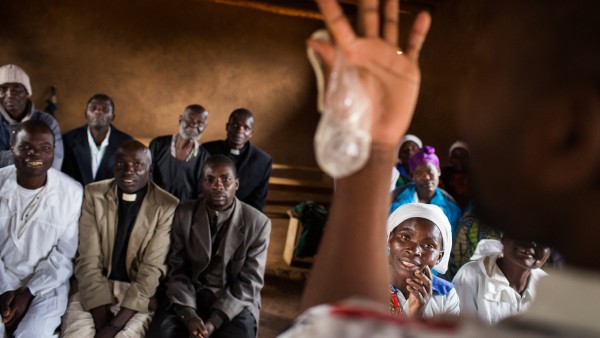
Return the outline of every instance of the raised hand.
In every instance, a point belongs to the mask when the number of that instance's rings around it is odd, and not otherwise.
[[[405,51],[400,54],[398,47],[398,31],[399,9],[398,0],[383,0],[383,18],[380,13],[378,0],[364,0],[359,3],[359,25],[363,33],[360,37],[352,28],[342,9],[336,0],[317,0],[327,26],[335,42],[335,45],[321,40],[309,40],[308,44],[319,56],[327,69],[332,70],[336,57],[336,50],[342,52],[345,60],[359,71],[360,79],[370,98],[373,110],[372,129],[372,142],[374,146],[396,146],[407,129],[412,118],[420,86],[420,70],[418,64],[418,57],[430,25],[430,16],[426,13],[419,13],[409,33]],[[380,21],[384,22],[380,32]]]
[[[432,275],[429,266],[427,266],[421,271],[419,270],[415,271],[415,276],[407,279],[407,288],[410,294],[408,299],[409,309],[409,316],[421,316],[432,295]]]

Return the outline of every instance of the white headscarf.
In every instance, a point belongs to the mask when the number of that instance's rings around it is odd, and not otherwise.
[[[432,268],[442,274],[446,272],[452,247],[452,232],[450,222],[440,207],[431,204],[417,203],[409,203],[399,207],[389,215],[387,222],[387,236],[388,240],[392,231],[401,223],[412,218],[423,218],[429,220],[437,226],[442,236],[443,254],[442,259]]]
[[[451,146],[449,150],[449,156],[451,156],[453,150],[460,148],[461,148],[467,151],[468,152],[470,152],[468,145],[465,142],[461,141],[455,141]]]
[[[420,138],[415,135],[411,134],[407,134],[401,139],[400,146],[401,146],[406,142],[411,141],[418,145],[419,148],[423,148],[423,144]]]

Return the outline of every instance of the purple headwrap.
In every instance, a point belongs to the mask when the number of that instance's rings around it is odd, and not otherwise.
[[[437,169],[440,168],[439,159],[435,153],[435,148],[431,146],[426,145],[421,148],[419,152],[412,156],[409,161],[409,168],[412,173],[415,168],[423,164],[431,163],[435,165]]]

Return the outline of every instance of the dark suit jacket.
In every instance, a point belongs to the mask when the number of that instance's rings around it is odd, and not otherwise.
[[[221,242],[222,257],[216,254],[216,258],[222,259],[223,273],[223,291],[212,306],[221,311],[231,320],[246,307],[259,323],[260,293],[264,283],[264,274],[271,227],[271,221],[261,212],[236,199],[236,204],[228,227]],[[171,240],[171,250],[167,259],[168,271],[165,282],[167,296],[171,303],[196,309],[196,292],[201,285],[200,281],[211,260],[212,247],[211,232],[205,202],[202,200],[190,201],[179,206],[174,216]]]
[[[114,170],[115,154],[117,149],[120,144],[132,139],[131,136],[120,131],[111,125],[111,131],[108,146],[99,166],[95,179],[93,178],[91,164],[92,162],[87,133],[88,126],[85,125],[68,132],[63,136],[64,148],[65,154],[62,166],[62,171],[81,183],[84,186],[89,183],[114,177]]]
[[[236,164],[240,185],[236,193],[236,197],[246,203],[256,208],[262,212],[265,204],[268,190],[268,185],[272,170],[272,159],[270,155],[248,142],[246,148],[240,155]],[[202,144],[211,155],[220,154],[230,156],[230,148],[228,144],[225,140],[213,141]]]

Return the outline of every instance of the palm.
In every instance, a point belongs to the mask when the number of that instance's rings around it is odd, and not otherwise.
[[[367,37],[357,37],[347,21],[339,19],[342,12],[336,1],[326,0],[318,0],[329,29],[335,39],[337,48],[344,54],[346,62],[359,70],[361,81],[369,96],[373,110],[372,127],[372,144],[387,146],[396,146],[411,121],[419,90],[420,80],[420,72],[417,61],[419,52],[430,24],[430,17],[422,12],[417,18],[409,35],[408,48],[405,54],[399,55],[397,51],[397,17],[385,20],[396,23],[383,30],[383,37],[379,37],[378,28],[378,18],[361,19],[365,29]],[[332,69],[335,58],[335,47],[331,44],[321,41],[309,41],[309,46],[318,53],[328,69]]]

